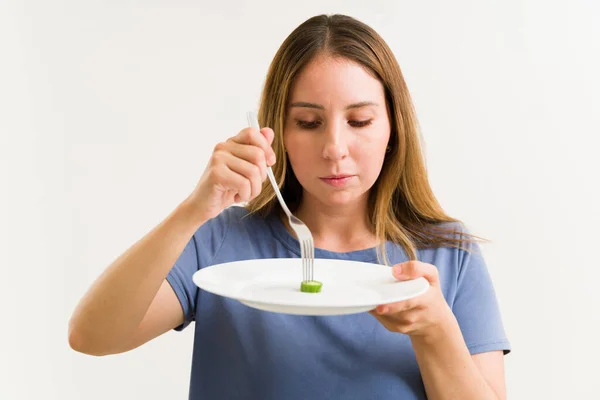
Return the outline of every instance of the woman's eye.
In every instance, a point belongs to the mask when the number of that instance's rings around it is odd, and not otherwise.
[[[370,118],[369,120],[365,120],[361,121],[353,120],[347,122],[353,127],[357,127],[358,128],[367,126],[371,124],[372,122],[372,120]]]
[[[303,129],[315,129],[321,126],[321,121],[316,120],[314,121],[297,120],[296,122],[297,126]],[[366,120],[349,120],[348,123],[351,127],[359,128],[367,126],[371,124],[373,120],[370,119]]]
[[[309,121],[297,120],[296,125],[304,129],[313,129],[317,128],[320,124],[320,122],[318,121]]]

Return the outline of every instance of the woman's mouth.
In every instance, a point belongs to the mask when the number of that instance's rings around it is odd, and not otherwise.
[[[345,187],[354,176],[352,175],[330,175],[332,176],[321,177],[320,179],[327,184],[328,184],[335,187]]]

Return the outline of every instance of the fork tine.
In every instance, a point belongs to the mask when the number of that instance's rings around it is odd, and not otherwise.
[[[314,280],[314,257],[315,259],[314,252],[314,243],[312,239],[310,240],[311,258],[310,256],[311,273],[311,280]]]
[[[303,242],[303,244],[307,249],[308,250],[307,253],[307,278],[308,280],[312,280],[310,268],[310,250],[307,239],[306,241],[305,239]]]
[[[311,244],[311,240],[309,239],[303,239],[301,243],[302,247],[305,251],[306,258],[305,263],[306,261],[306,274],[305,279],[308,280],[313,280],[313,265],[312,261],[314,257],[313,252],[314,250]]]
[[[301,256],[302,272],[302,279],[304,280],[305,271],[304,258],[303,250],[301,247]]]
[[[301,242],[301,248],[302,276],[303,281],[306,281],[307,268],[306,263],[306,254],[304,245]]]
[[[305,247],[303,243],[303,247],[302,245],[304,255],[303,256],[303,263],[304,267],[303,274],[303,279],[304,281],[308,280],[308,264],[306,246]]]
[[[310,262],[309,264],[310,258],[309,260],[310,255],[310,251],[309,247],[306,242],[307,241],[303,241],[303,245],[304,249],[306,270],[305,275],[305,280],[310,280]]]
[[[311,244],[311,257],[310,261],[311,265],[311,279],[314,280],[314,244],[311,240],[310,246]]]
[[[312,259],[313,257],[312,252],[311,245],[310,241],[307,241],[307,246],[309,250],[308,253],[309,253],[308,256],[309,274],[309,280],[313,280],[313,272]]]
[[[308,254],[308,258],[309,272],[309,280],[313,280],[312,271],[312,266],[311,262],[312,254],[310,246],[310,241],[307,241]]]
[[[314,276],[314,265],[315,257],[314,242],[312,239],[311,241],[312,255],[311,262],[313,273]]]
[[[307,253],[307,261],[308,271],[307,276],[308,274],[308,280],[312,280],[312,270],[310,261],[311,259],[311,252],[310,245],[309,241],[306,241]]]

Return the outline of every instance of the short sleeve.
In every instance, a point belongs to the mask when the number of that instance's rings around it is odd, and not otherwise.
[[[227,231],[230,209],[226,209],[218,216],[206,222],[197,230],[189,241],[172,268],[169,272],[166,279],[173,289],[182,307],[184,315],[184,323],[174,329],[180,331],[186,328],[191,322],[195,320],[196,312],[196,305],[198,294],[198,288],[194,283],[192,278],[195,272],[204,267],[211,265],[221,246],[224,241]]]
[[[471,354],[500,350],[507,354],[512,350],[506,335],[494,287],[480,248],[477,244],[473,243],[467,251],[460,249],[461,255],[459,259],[459,270],[456,295],[452,307],[453,311],[461,329],[466,344]]]

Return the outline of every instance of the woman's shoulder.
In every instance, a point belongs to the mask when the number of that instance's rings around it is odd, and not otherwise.
[[[238,205],[233,205],[225,209],[217,216],[208,221],[199,228],[195,233],[196,238],[209,236],[214,237],[236,236],[236,234],[244,233],[245,234],[253,232],[258,234],[263,230],[268,228],[267,221],[269,217],[263,217],[250,212],[246,207]]]
[[[218,262],[234,261],[240,259],[256,258],[255,254],[261,247],[265,237],[271,235],[271,229],[269,225],[268,217],[262,217],[250,212],[245,207],[234,205],[225,209],[218,215],[205,223],[195,232],[193,240],[201,257],[201,267]]]
[[[465,223],[461,221],[448,221],[429,225],[425,230],[424,234],[429,240],[421,249],[431,252],[441,251],[462,254],[480,250],[478,243],[484,242],[484,239],[472,233]]]
[[[249,212],[248,212],[247,208],[239,205],[233,205],[226,208],[221,212],[217,218],[221,218],[225,219],[229,223],[234,223],[240,221],[244,218],[250,216]]]
[[[446,270],[446,272],[456,276],[460,274],[468,264],[473,263],[484,264],[480,243],[485,242],[485,239],[473,234],[464,222],[457,221],[439,223],[431,227],[431,231],[439,238],[439,244],[433,244],[420,248],[417,252],[419,260],[436,265],[440,269]]]
[[[223,210],[221,214],[228,224],[240,226],[251,227],[256,227],[260,225],[264,225],[270,217],[268,216],[264,217],[256,213],[251,213],[245,206],[241,205],[233,205]]]

